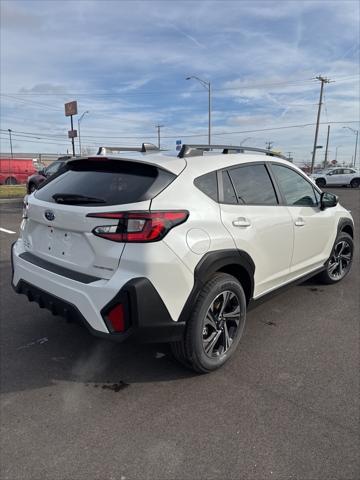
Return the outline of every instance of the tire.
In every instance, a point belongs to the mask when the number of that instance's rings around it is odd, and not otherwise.
[[[16,185],[17,183],[17,181],[15,177],[8,177],[7,179],[6,177],[5,184],[8,185]]]
[[[317,179],[316,180],[316,185],[321,188],[325,187],[326,186],[326,182],[325,179],[321,178]]]
[[[344,232],[340,232],[337,236],[330,256],[325,265],[326,268],[318,277],[321,282],[325,284],[334,284],[340,282],[349,272],[351,268],[353,258],[354,246],[352,237],[348,234]]]
[[[359,188],[360,186],[360,178],[356,178],[351,180],[350,185],[353,188]]]
[[[208,373],[221,367],[234,353],[244,331],[246,316],[246,298],[242,286],[233,276],[223,273],[216,273],[204,286],[198,296],[191,315],[188,321],[183,339],[171,345],[173,354],[177,360],[189,368],[199,373]]]

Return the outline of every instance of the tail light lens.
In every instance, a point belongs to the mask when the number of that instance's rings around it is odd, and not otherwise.
[[[102,225],[95,227],[92,231],[94,235],[113,241],[131,243],[142,243],[159,241],[174,227],[186,221],[189,215],[189,211],[155,211],[153,212],[113,212],[89,213],[87,217],[118,220],[118,224],[106,225]]]

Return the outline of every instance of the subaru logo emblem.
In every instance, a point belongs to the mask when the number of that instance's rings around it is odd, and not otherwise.
[[[49,221],[53,221],[55,219],[55,215],[53,211],[51,210],[46,210],[44,214],[46,219]]]

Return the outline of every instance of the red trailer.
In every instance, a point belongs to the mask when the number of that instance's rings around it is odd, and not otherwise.
[[[3,156],[0,160],[0,184],[18,184],[25,183],[28,177],[36,172],[33,160],[30,158],[4,158]]]

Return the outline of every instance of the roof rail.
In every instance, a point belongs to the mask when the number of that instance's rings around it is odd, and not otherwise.
[[[129,146],[125,146],[113,147],[105,146],[99,147],[99,151],[98,149],[97,155],[105,155],[109,152],[111,153],[115,152],[132,151],[145,153],[151,151],[157,151],[161,150],[155,145],[150,143],[142,143],[142,147]]]
[[[240,146],[228,145],[217,145],[209,144],[211,145],[199,144],[183,144],[183,145],[178,155],[179,158],[198,156],[202,156],[204,151],[221,150],[223,154],[236,153],[243,153],[247,151],[260,153],[264,153],[269,156],[274,156],[288,161],[288,158],[281,154],[271,150],[264,149],[253,147]]]

